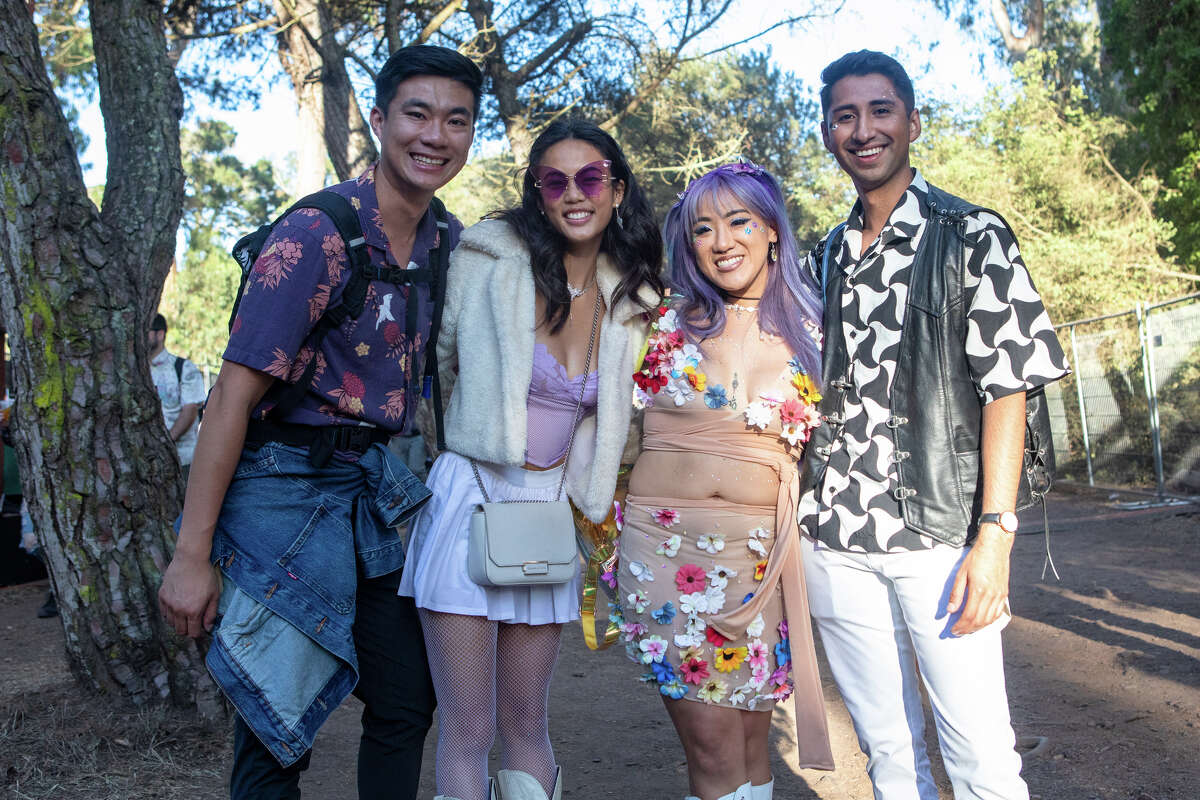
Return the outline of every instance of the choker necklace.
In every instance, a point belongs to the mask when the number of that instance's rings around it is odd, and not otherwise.
[[[736,303],[725,303],[724,306],[727,310],[733,311],[740,315],[742,312],[746,312],[750,313],[757,312],[759,306],[747,306]]]

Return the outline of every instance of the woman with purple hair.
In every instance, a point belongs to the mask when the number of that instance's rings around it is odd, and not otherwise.
[[[668,214],[664,230],[674,294],[657,310],[645,356],[635,377],[637,403],[646,406],[642,451],[631,475],[620,544],[621,625],[631,657],[647,667],[645,680],[658,688],[683,745],[689,769],[690,800],[770,800],[773,787],[766,744],[775,703],[795,696],[799,766],[833,769],[813,645],[795,517],[798,496],[797,465],[812,427],[818,425],[821,308],[818,288],[804,270],[777,181],[763,169],[747,162],[722,165],[692,182]]]

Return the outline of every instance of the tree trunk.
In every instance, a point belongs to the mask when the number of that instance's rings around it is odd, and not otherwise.
[[[277,38],[277,50],[281,63],[291,80],[303,118],[306,111],[320,128],[328,155],[339,180],[347,180],[363,172],[378,156],[368,125],[361,112],[345,64],[346,53],[335,37],[335,28],[324,0],[275,0],[274,4],[281,28]]]
[[[15,436],[25,495],[41,538],[57,594],[70,662],[78,677],[101,692],[125,694],[138,704],[167,700],[178,705],[211,708],[216,695],[195,644],[177,639],[160,617],[155,593],[174,544],[170,524],[180,507],[179,469],[149,377],[146,332],[173,255],[183,193],[179,140],[182,94],[169,64],[161,5],[143,0],[92,0],[90,9],[99,91],[110,157],[102,211],[89,201],[67,123],[46,74],[30,12],[23,0],[0,0],[0,185],[4,223],[0,230],[0,311],[10,339],[16,392]]]
[[[1025,34],[1019,37],[1014,34],[1011,20],[1004,0],[991,0],[990,7],[991,14],[1006,48],[1014,60],[1020,60],[1031,50],[1040,47],[1045,31],[1045,12],[1043,0],[1029,0],[1024,20],[1026,28]]]

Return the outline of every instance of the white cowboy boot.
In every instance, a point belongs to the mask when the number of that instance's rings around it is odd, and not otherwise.
[[[750,791],[750,800],[772,800],[773,796],[773,787],[774,781],[773,779],[762,785],[752,785]]]
[[[737,788],[733,793],[726,794],[717,800],[758,800],[758,795],[752,794],[755,788],[748,782]],[[770,784],[766,784],[768,794],[763,796],[769,799],[773,780]],[[684,797],[684,800],[700,800],[702,799],[692,795]]]
[[[553,794],[548,799],[543,787],[537,779],[527,773],[517,770],[499,770],[496,779],[499,800],[561,800],[562,784],[562,768],[557,766]]]

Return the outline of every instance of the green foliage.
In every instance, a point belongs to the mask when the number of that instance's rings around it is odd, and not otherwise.
[[[1159,256],[1172,232],[1170,224],[1153,215],[1152,204],[1160,187],[1153,177],[1144,175],[1131,181],[1118,172],[1107,155],[1114,143],[1129,134],[1130,126],[1121,119],[1091,111],[1079,88],[1063,99],[1043,80],[1053,56],[1034,53],[1014,69],[1018,82],[1016,94],[1007,101],[1001,91],[993,92],[975,123],[943,107],[926,114],[923,136],[914,147],[914,161],[930,181],[977,203],[995,208],[1009,220],[1021,242],[1023,255],[1056,322],[1131,308],[1135,302],[1177,296],[1190,288],[1175,275],[1176,266]]]
[[[1175,224],[1174,244],[1180,260],[1194,271],[1200,271],[1200,109],[1197,105],[1196,75],[1200,74],[1200,0],[1178,0],[1168,3],[1146,0],[1110,0],[1102,5],[1105,45],[1114,67],[1120,72],[1129,101],[1136,107],[1132,119],[1139,129],[1128,162],[1138,165],[1147,159],[1167,185],[1159,204],[1162,213]]]
[[[230,124],[207,120],[182,133],[183,166],[187,176],[182,227],[187,252],[168,277],[159,309],[168,319],[170,327],[168,348],[202,365],[217,366],[225,344],[229,314],[240,282],[240,268],[228,253],[233,242],[243,234],[272,219],[288,199],[277,184],[272,166],[264,160],[247,165],[229,152],[237,137]]]

